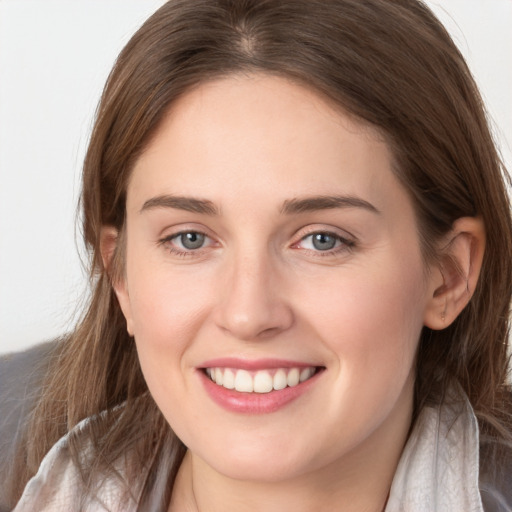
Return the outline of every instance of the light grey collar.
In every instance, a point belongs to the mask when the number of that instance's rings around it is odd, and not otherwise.
[[[434,407],[425,406],[419,416],[404,450],[394,477],[387,506],[384,512],[484,512],[479,490],[479,433],[477,420],[467,398],[462,391],[452,389],[442,404]]]

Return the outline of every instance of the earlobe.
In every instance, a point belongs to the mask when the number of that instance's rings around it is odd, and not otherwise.
[[[430,282],[432,292],[425,311],[424,324],[431,329],[438,330],[446,328],[454,321],[471,299],[476,287],[482,264],[485,247],[485,231],[482,219],[470,217],[464,217],[457,220],[440,250],[440,262],[431,272]]]
[[[126,280],[123,269],[118,268],[124,264],[119,256],[119,245],[123,243],[118,230],[111,226],[103,226],[101,230],[100,239],[100,250],[104,268],[110,279],[112,287],[117,298],[127,324],[127,330],[130,336],[133,336],[133,331],[130,301],[128,291]]]

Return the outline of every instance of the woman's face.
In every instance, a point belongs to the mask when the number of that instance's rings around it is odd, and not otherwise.
[[[423,263],[412,203],[392,171],[392,158],[385,142],[371,129],[338,112],[314,92],[280,78],[254,75],[230,77],[200,86],[178,100],[135,167],[127,190],[126,275],[116,290],[138,349],[141,366],[151,393],[166,419],[197,460],[218,473],[241,479],[278,480],[325,468],[344,467],[351,461],[378,456],[379,447],[402,447],[411,420],[415,350],[434,289]]]

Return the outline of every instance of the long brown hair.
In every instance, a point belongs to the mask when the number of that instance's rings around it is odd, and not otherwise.
[[[107,224],[123,233],[127,184],[133,164],[146,147],[172,103],[185,92],[206,81],[238,72],[260,72],[286,77],[313,89],[361,120],[378,128],[390,144],[396,163],[396,174],[408,191],[415,207],[425,259],[435,258],[436,241],[449,231],[455,219],[466,216],[481,216],[486,230],[486,248],[480,281],[470,303],[450,327],[437,332],[424,327],[418,351],[415,396],[416,412],[425,405],[435,388],[443,391],[453,379],[462,386],[474,407],[484,437],[512,442],[511,406],[507,377],[507,339],[512,282],[512,223],[504,169],[491,134],[482,100],[467,65],[443,26],[420,0],[172,0],[159,9],[137,32],[122,51],[108,79],[101,101],[84,165],[82,202],[84,239],[91,256],[92,301],[75,331],[60,345],[20,453],[14,478],[13,503],[54,442],[82,419],[106,411],[92,438],[100,456],[86,462],[80,459],[79,446],[72,443],[72,453],[86,478],[96,472],[113,473],[112,464],[121,453],[133,448],[149,469],[142,500],[149,494],[165,446],[171,446],[174,454],[170,474],[173,479],[185,449],[166,423],[149,394],[140,369],[133,340],[127,335],[125,323],[110,282],[123,269],[122,243],[118,244],[109,276],[100,258],[100,229]]]

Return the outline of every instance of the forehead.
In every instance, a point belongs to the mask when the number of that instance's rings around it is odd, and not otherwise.
[[[274,198],[278,201],[305,194],[328,195],[337,187],[339,193],[364,195],[376,202],[383,188],[393,192],[399,185],[392,171],[393,159],[388,146],[378,131],[347,115],[312,90],[282,78],[256,74],[229,77],[203,84],[190,91],[174,103],[156,134],[135,165],[128,189],[128,207],[140,207],[148,197],[161,194],[200,195],[219,203],[234,200],[234,192],[242,198],[247,193],[254,201]]]

